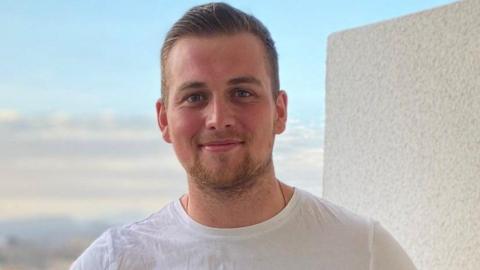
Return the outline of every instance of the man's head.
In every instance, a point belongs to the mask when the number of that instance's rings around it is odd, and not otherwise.
[[[285,92],[278,89],[278,80],[273,80],[270,61],[264,41],[250,31],[237,30],[237,32],[216,34],[189,34],[178,37],[163,47],[163,74],[168,98],[164,97],[157,102],[158,122],[165,141],[172,144],[180,162],[186,170],[190,178],[196,181],[199,187],[228,191],[240,190],[261,177],[274,177],[272,158],[272,152],[275,135],[282,133],[285,128],[287,113],[287,97]],[[238,24],[239,17],[225,11],[239,13],[223,3],[195,8],[191,10],[207,8],[208,15],[204,20],[217,21],[216,26]],[[179,25],[186,16],[194,16],[188,13],[173,26]],[[215,11],[219,6],[225,10],[218,15]],[[196,26],[192,24],[189,28]]]
[[[171,50],[180,39],[187,37],[208,37],[224,35],[231,35],[245,32],[252,34],[260,40],[264,47],[265,51],[265,55],[270,72],[273,98],[276,98],[279,91],[279,81],[278,58],[274,42],[268,30],[258,19],[224,3],[211,3],[194,7],[188,11],[175,23],[167,34],[161,50],[161,62],[162,80],[161,84],[162,98],[164,102],[168,99],[169,87],[168,75],[166,71],[169,61],[169,54]]]

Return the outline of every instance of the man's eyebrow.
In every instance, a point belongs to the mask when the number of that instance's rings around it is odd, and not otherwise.
[[[188,90],[193,89],[197,89],[206,88],[207,86],[207,84],[202,82],[196,81],[188,81],[184,83],[179,86],[178,91]]]
[[[229,80],[228,83],[229,85],[233,85],[237,84],[246,83],[255,84],[259,86],[263,86],[262,85],[261,81],[256,78],[252,76],[243,76],[241,77],[237,77]]]
[[[228,81],[228,85],[233,85],[245,83],[255,84],[261,86],[263,86],[262,85],[261,81],[256,78],[252,76],[242,76],[240,77],[233,78]],[[179,91],[195,89],[207,88],[207,84],[203,82],[197,81],[188,81],[183,83],[182,83],[178,89]]]

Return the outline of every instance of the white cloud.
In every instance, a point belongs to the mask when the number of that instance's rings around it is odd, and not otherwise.
[[[273,157],[274,157],[276,171],[279,178],[290,184],[310,191],[317,195],[321,195],[322,191],[323,159],[323,128],[312,124],[304,124],[300,121],[294,120],[290,122],[288,129],[285,133],[277,137],[276,144]]]
[[[15,112],[1,112],[0,119],[11,119],[0,121],[0,187],[0,197],[7,200],[15,201],[16,205],[8,207],[9,216],[31,214],[68,214],[72,212],[84,213],[89,209],[94,216],[101,210],[88,206],[90,201],[110,200],[110,202],[119,202],[117,208],[110,204],[112,208],[121,211],[129,201],[148,200],[152,202],[158,199],[165,200],[175,199],[182,194],[186,187],[185,173],[176,158],[170,145],[164,143],[157,128],[154,118],[120,118],[109,112],[95,119],[83,118],[73,118],[67,114],[57,113],[52,116],[32,118],[19,117]],[[323,157],[323,129],[312,125],[304,125],[299,121],[292,121],[286,132],[277,138],[274,154],[275,166],[279,178],[289,184],[320,194]],[[40,201],[50,208],[35,207],[33,201]]]
[[[18,121],[20,119],[20,115],[17,111],[9,109],[0,109],[0,125],[6,123],[10,123]]]

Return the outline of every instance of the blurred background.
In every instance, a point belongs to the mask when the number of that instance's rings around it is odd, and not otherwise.
[[[169,145],[163,142],[156,126],[154,105],[160,94],[159,50],[166,31],[186,10],[201,1],[56,1],[2,1],[0,5],[0,155],[0,269],[65,269],[106,228],[142,219],[183,194],[186,189],[185,176]],[[403,15],[453,2],[444,0],[406,1],[334,1],[226,1],[234,6],[260,18],[269,29],[276,42],[279,55],[281,86],[289,94],[289,121],[286,132],[277,138],[274,157],[278,176],[282,181],[322,196],[324,106],[324,91],[326,40],[330,33]]]

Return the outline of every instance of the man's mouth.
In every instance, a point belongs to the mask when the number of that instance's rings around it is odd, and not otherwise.
[[[220,140],[214,140],[210,141],[200,144],[200,148],[203,150],[213,152],[223,152],[231,150],[244,144],[244,141],[236,139],[224,139]]]

